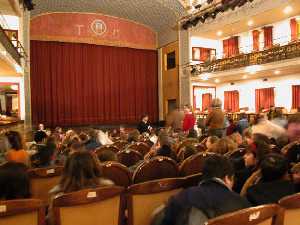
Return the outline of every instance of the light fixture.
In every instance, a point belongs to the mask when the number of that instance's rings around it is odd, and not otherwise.
[[[23,70],[19,65],[15,64],[15,69],[17,73],[23,73]]]
[[[14,85],[16,84],[10,86],[11,89],[16,91],[17,89],[18,91],[18,85]]]
[[[245,72],[252,74],[254,74],[259,71],[261,70],[261,66],[257,65],[252,65],[247,67],[246,66]]]
[[[281,73],[281,71],[277,70],[275,70],[274,73],[275,74],[277,75]]]
[[[219,83],[221,81],[219,79],[215,79],[215,83]]]
[[[246,79],[249,77],[247,75],[242,75],[244,76],[241,78]]]
[[[292,12],[293,10],[293,8],[289,5],[285,7],[283,11],[285,14],[288,14]]]
[[[218,31],[217,34],[217,36],[222,36],[223,32],[222,31]]]
[[[252,26],[254,24],[253,20],[249,20],[247,24],[248,26]]]
[[[205,73],[201,75],[201,79],[206,81],[207,80],[210,78],[210,74],[209,73]]]

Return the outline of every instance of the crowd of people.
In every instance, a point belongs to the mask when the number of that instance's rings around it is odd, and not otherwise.
[[[154,218],[154,224],[196,224],[201,224],[208,219],[230,212],[247,207],[276,202],[285,196],[300,192],[300,113],[295,114],[286,119],[278,108],[269,119],[267,114],[258,114],[254,121],[249,121],[246,114],[240,114],[238,121],[227,117],[221,109],[221,103],[220,99],[214,99],[208,117],[198,122],[187,105],[182,112],[178,109],[171,113],[167,120],[166,126],[161,128],[151,127],[148,116],[143,114],[141,121],[135,129],[126,129],[122,127],[108,131],[104,131],[91,128],[77,131],[71,130],[64,131],[59,126],[52,131],[47,129],[41,124],[34,134],[33,141],[24,143],[22,136],[17,131],[5,131],[0,134],[0,200],[7,200],[31,197],[28,172],[28,168],[45,168],[57,165],[64,166],[64,171],[60,181],[50,192],[55,196],[87,188],[93,188],[104,185],[115,185],[112,181],[101,176],[101,163],[108,161],[119,161],[116,153],[107,149],[96,156],[95,151],[103,145],[112,145],[117,141],[123,140],[129,144],[125,148],[136,142],[145,142],[149,147],[149,152],[144,155],[144,159],[129,167],[133,172],[142,161],[158,156],[169,157],[179,165],[184,161],[201,151],[214,153],[205,160],[202,179],[198,186],[188,188],[171,198],[159,216]],[[187,145],[180,145],[187,140],[192,140]],[[51,209],[48,216],[51,217]]]

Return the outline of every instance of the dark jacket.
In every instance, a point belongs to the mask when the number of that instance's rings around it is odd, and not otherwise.
[[[246,200],[236,193],[230,190],[221,182],[216,179],[212,179],[201,182],[197,187],[192,187],[182,191],[175,196],[171,197],[165,210],[165,215],[161,224],[166,225],[171,225],[178,224],[177,222],[182,220],[182,215],[189,211],[193,208],[200,210],[208,219],[216,217],[226,213],[249,207],[250,205]],[[185,221],[181,224],[186,224],[189,222]]]
[[[296,190],[294,185],[291,181],[285,180],[276,180],[278,181],[266,182],[261,182],[257,184],[250,187],[247,192],[247,199],[254,205],[268,204],[272,203],[276,203],[283,197],[296,193]]]
[[[147,132],[149,132],[149,123],[146,123],[142,121],[138,124],[137,129],[140,133],[141,134]]]

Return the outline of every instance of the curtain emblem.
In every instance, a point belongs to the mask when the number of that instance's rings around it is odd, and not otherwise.
[[[99,19],[94,20],[91,24],[91,29],[95,34],[99,36],[103,35],[106,31],[107,30],[107,26],[106,26],[105,22]]]

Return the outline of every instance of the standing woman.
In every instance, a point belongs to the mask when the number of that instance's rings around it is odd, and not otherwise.
[[[13,131],[8,131],[5,135],[7,136],[11,149],[7,152],[6,156],[6,160],[9,161],[15,162],[22,163],[26,165],[29,165],[29,154],[24,150],[23,145],[23,141],[19,132]]]
[[[221,108],[222,104],[221,100],[217,98],[212,100],[212,104],[211,106],[212,110],[211,111],[208,115],[206,119],[206,126],[208,129],[208,136],[216,136],[220,138],[224,136],[225,134],[225,125],[224,123],[225,119],[224,114]]]
[[[146,133],[150,133],[150,132],[152,128],[149,123],[149,121],[148,123],[149,119],[148,115],[144,114],[146,115],[143,115],[141,120],[137,127],[137,129],[140,133],[141,134]]]
[[[189,130],[193,129],[195,124],[196,120],[192,112],[191,113],[191,109],[189,105],[185,105],[184,108],[184,116],[182,128],[184,132],[188,132]]]

